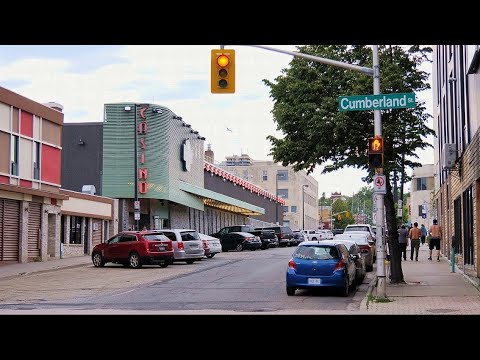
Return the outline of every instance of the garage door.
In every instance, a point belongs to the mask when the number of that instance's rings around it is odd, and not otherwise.
[[[35,258],[40,256],[40,240],[41,218],[41,212],[42,204],[38,203],[31,202],[29,204],[28,227],[28,258]]]
[[[0,261],[19,261],[19,228],[20,202],[15,200],[0,199]]]
[[[92,222],[93,222],[92,239],[92,249],[98,244],[100,244],[102,239],[102,220],[97,219],[93,219]]]

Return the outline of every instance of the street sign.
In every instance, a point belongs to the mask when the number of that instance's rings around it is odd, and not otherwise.
[[[373,181],[374,185],[373,184],[374,189],[374,193],[381,194],[386,194],[386,176],[384,175],[376,175],[373,177]]]
[[[426,219],[427,215],[426,214],[422,214],[422,218],[425,219]]]
[[[140,220],[140,212],[135,211],[134,214],[134,220]]]
[[[413,108],[416,106],[415,93],[396,93],[392,94],[368,95],[346,96],[339,96],[339,111],[350,111],[373,110],[408,108]]]
[[[140,210],[140,201],[134,201],[134,209],[136,210]]]

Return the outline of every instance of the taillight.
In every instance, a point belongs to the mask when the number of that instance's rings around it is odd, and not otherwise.
[[[344,270],[344,268],[345,264],[343,260],[339,260],[336,264],[334,270],[333,270],[334,272]]]
[[[288,261],[288,268],[291,269],[295,270],[296,272],[297,267],[296,269],[296,264],[293,259],[290,259],[289,263]]]
[[[372,250],[371,249],[370,245],[360,245],[359,248],[361,251],[361,253],[368,253]]]
[[[184,246],[183,242],[178,242],[178,250],[184,250]]]

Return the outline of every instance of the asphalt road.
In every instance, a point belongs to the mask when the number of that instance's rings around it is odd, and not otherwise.
[[[285,288],[285,270],[293,248],[278,248],[265,250],[221,253],[210,259],[189,265],[182,263],[172,265],[165,269],[157,267],[145,267],[138,270],[128,269],[115,265],[98,268],[90,266],[79,269],[71,269],[45,274],[39,274],[29,279],[11,279],[9,284],[0,281],[0,289],[10,287],[11,296],[0,300],[0,313],[61,313],[65,314],[86,313],[128,314],[143,313],[185,314],[192,313],[222,314],[227,313],[271,313],[275,314],[350,313],[358,311],[373,273],[367,273],[364,283],[347,297],[342,297],[333,292],[322,288],[318,291],[298,290],[295,296],[287,296]]]

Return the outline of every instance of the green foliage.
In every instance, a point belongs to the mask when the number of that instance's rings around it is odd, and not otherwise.
[[[338,199],[333,202],[332,208],[333,214],[338,214],[340,215],[340,219],[338,219],[337,215],[334,215],[333,220],[334,229],[335,228],[345,228],[348,224],[352,224],[355,222],[353,218],[349,208],[347,207],[347,203],[341,199]]]

